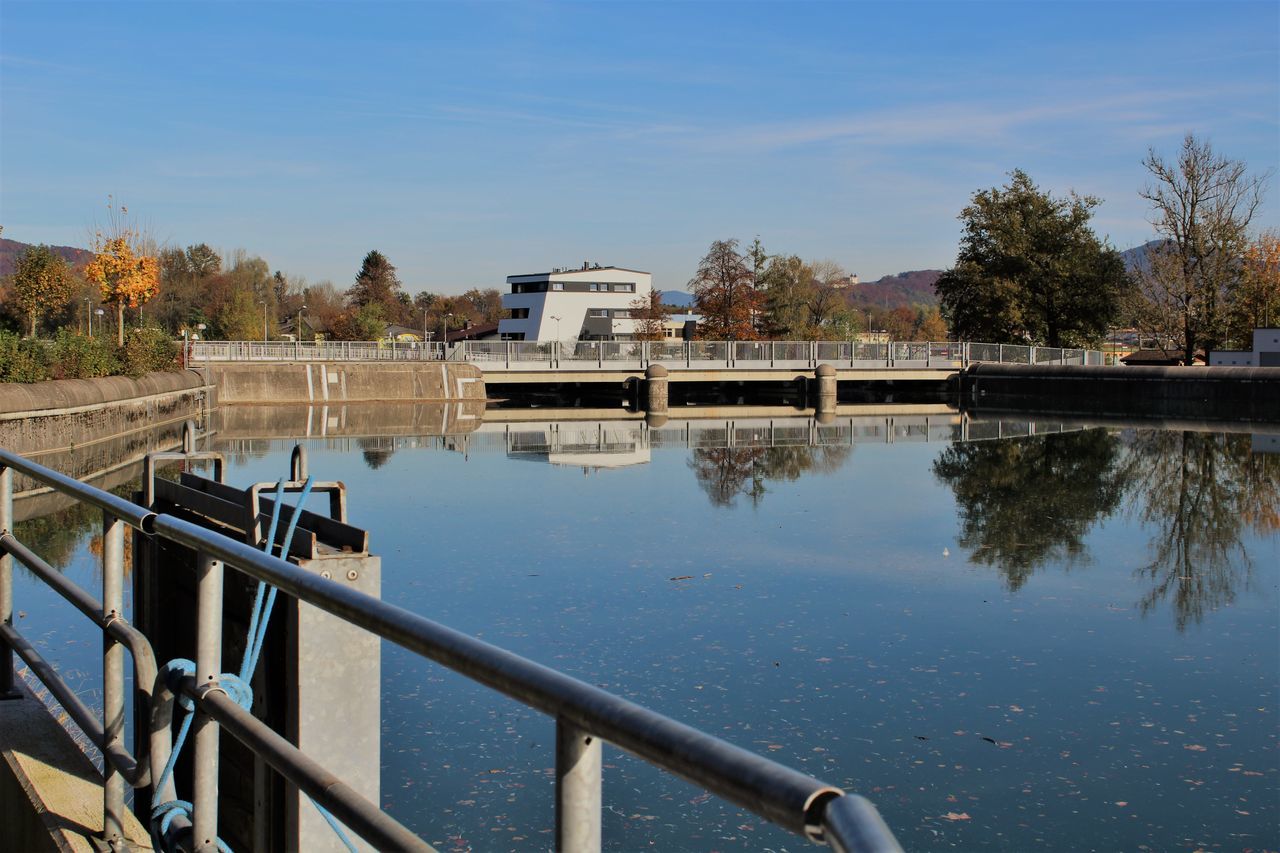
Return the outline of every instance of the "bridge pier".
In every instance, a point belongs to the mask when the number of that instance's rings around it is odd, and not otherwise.
[[[815,371],[815,379],[817,387],[817,397],[815,407],[815,417],[818,423],[823,424],[830,423],[834,418],[837,405],[837,371],[831,364],[823,363],[818,365]]]
[[[648,367],[645,372],[646,384],[646,412],[650,415],[667,415],[669,408],[669,372],[664,366],[655,364]]]

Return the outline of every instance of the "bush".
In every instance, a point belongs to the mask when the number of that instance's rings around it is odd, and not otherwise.
[[[47,350],[44,344],[38,340],[21,338],[15,333],[0,331],[0,381],[28,383],[42,381],[49,378],[49,359]]]
[[[112,375],[119,372],[120,366],[114,347],[105,338],[89,338],[64,329],[58,332],[51,346],[51,377],[57,379],[86,379]]]
[[[137,377],[151,371],[165,371],[178,369],[179,346],[162,330],[154,327],[132,328],[126,333],[124,346],[118,350],[118,356],[122,371],[126,376]]]

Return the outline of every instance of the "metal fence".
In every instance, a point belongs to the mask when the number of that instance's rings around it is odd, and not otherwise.
[[[973,363],[1104,365],[1101,351],[973,342],[749,341],[466,341],[447,347],[440,343],[348,342],[196,342],[189,343],[188,364],[233,361],[431,361],[445,359],[473,363],[488,371],[545,370],[641,370],[656,364],[672,369],[812,369],[822,363],[850,369],[962,369]]]
[[[600,850],[602,795],[601,740],[609,743],[809,839],[845,851],[900,850],[895,839],[869,801],[740,748],[574,678],[317,575],[253,547],[174,516],[153,511],[0,449],[0,696],[14,696],[13,652],[25,661],[104,756],[104,839],[116,849],[122,844],[125,784],[141,789],[161,779],[172,749],[171,723],[178,692],[195,705],[194,795],[190,821],[181,815],[172,823],[173,840],[201,851],[214,849],[218,823],[217,781],[219,732],[222,728],[377,849],[431,849],[407,829],[236,704],[220,686],[223,567],[263,582],[542,712],[556,719],[556,835],[560,851]],[[158,671],[150,642],[124,619],[124,539],[126,528],[197,552],[196,678],[187,675],[177,688]],[[13,624],[13,563],[15,559],[74,605],[103,632],[103,720],[99,720]],[[16,471],[103,512],[102,602],[70,582],[13,535],[13,475]],[[124,741],[124,651],[133,655],[135,691],[150,735],[131,755]],[[175,799],[171,778],[152,795],[156,803]],[[193,441],[183,441],[192,458],[212,455],[193,453]]]

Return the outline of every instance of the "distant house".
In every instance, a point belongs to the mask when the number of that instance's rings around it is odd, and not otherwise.
[[[1280,328],[1256,328],[1253,334],[1252,349],[1247,351],[1215,350],[1209,353],[1209,366],[1280,367]]]
[[[383,337],[398,342],[419,342],[423,340],[423,333],[421,329],[407,327],[402,325],[394,324],[387,324],[384,331]]]
[[[635,321],[629,316],[632,303],[640,299],[647,299],[651,290],[651,273],[584,262],[581,269],[554,269],[550,272],[507,276],[510,292],[503,296],[503,307],[506,313],[499,326],[500,337],[505,340],[629,340],[635,336]]]
[[[468,323],[466,327],[448,331],[446,339],[450,345],[465,341],[474,341],[493,340],[498,338],[499,323],[473,324]]]

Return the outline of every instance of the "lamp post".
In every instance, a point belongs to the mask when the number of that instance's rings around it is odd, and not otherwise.
[[[298,310],[295,334],[296,341],[300,343],[302,340],[303,329],[302,331],[303,317],[303,313],[307,310],[307,306],[304,304]]]
[[[268,332],[267,331],[268,322],[267,313],[267,304],[264,300],[259,302],[263,309],[263,334],[262,339],[264,343],[267,341]]]
[[[87,334],[89,338],[93,338],[92,329],[92,314],[91,301],[90,297],[85,299],[86,305]]]
[[[560,333],[560,323],[563,317],[555,315],[550,315],[550,319],[556,322],[556,340],[559,341],[561,340]]]
[[[105,313],[104,309],[99,308],[95,309],[93,313],[98,317],[99,329],[100,329],[103,321],[103,317]]]
[[[442,319],[442,357],[447,357],[447,346],[448,342],[447,338],[448,324],[449,319],[453,316],[451,313],[446,313]]]

